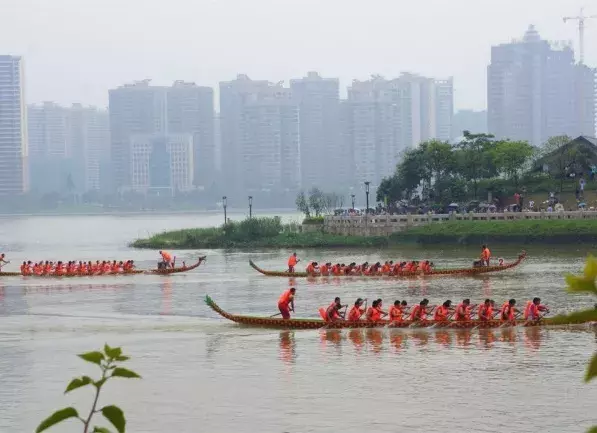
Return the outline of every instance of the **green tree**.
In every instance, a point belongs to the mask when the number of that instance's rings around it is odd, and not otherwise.
[[[506,176],[509,179],[513,180],[516,187],[518,186],[519,177],[521,172],[534,153],[534,149],[527,141],[511,141],[507,140],[497,142],[493,151],[495,164],[499,172]]]
[[[324,198],[324,194],[318,187],[313,187],[309,192],[308,201],[310,209],[312,209],[316,217],[320,217],[325,207]]]
[[[434,192],[436,197],[440,195],[436,187],[441,180],[453,173],[456,167],[456,161],[452,147],[449,143],[436,140],[432,140],[427,142],[421,143],[420,147],[423,151],[423,170],[425,180],[429,189]]]
[[[295,202],[296,205],[298,210],[305,215],[305,218],[310,218],[311,211],[310,210],[309,204],[304,192],[300,191],[297,195]]]
[[[71,406],[57,411],[40,423],[35,432],[40,433],[61,422],[73,418],[79,420],[83,425],[83,433],[111,433],[108,428],[95,426],[90,430],[93,416],[100,413],[114,426],[119,433],[125,433],[126,427],[126,420],[123,412],[118,406],[110,405],[97,409],[101,390],[106,383],[113,378],[141,378],[138,374],[133,371],[121,367],[116,363],[126,361],[130,358],[123,355],[120,347],[112,348],[106,344],[103,351],[88,352],[77,356],[83,360],[98,366],[101,371],[101,376],[97,381],[88,376],[82,376],[71,381],[66,388],[65,393],[90,385],[94,388],[94,397],[91,409],[85,417],[80,416],[77,410]]]
[[[458,173],[466,180],[472,183],[474,200],[478,197],[478,182],[482,179],[490,178],[496,175],[495,165],[493,160],[492,151],[495,146],[494,136],[489,134],[474,134],[469,131],[463,131],[464,138],[455,147],[459,150],[455,156],[458,166]]]

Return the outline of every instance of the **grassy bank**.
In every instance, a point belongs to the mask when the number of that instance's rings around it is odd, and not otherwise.
[[[381,247],[390,245],[390,239],[386,237],[341,236],[325,234],[320,232],[298,233],[281,224],[279,217],[273,218],[255,218],[237,222],[228,223],[225,227],[188,229],[160,233],[145,239],[137,239],[129,245],[136,248],[163,249],[206,249],[229,248],[259,248],[263,247],[280,248],[312,248],[325,247],[329,248],[342,247]]]
[[[391,243],[414,242],[424,244],[480,244],[485,242],[492,243],[527,244],[597,244],[597,220],[517,220],[515,221],[456,221],[416,227],[391,235]]]

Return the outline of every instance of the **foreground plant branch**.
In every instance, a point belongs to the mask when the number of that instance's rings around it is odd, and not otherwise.
[[[568,291],[575,293],[590,293],[597,296],[597,287],[596,283],[597,277],[597,259],[589,254],[586,262],[583,274],[579,276],[571,275],[566,275],[566,280],[568,287]],[[589,363],[585,375],[585,382],[588,382],[597,377],[597,353],[595,353]],[[586,318],[592,318],[592,320],[597,321],[597,307],[591,311],[586,311],[578,314],[584,314]],[[587,433],[597,433],[597,426],[593,426]]]
[[[106,344],[103,351],[93,351],[77,355],[83,360],[97,365],[101,370],[101,377],[94,381],[90,376],[83,376],[73,379],[66,388],[65,393],[90,385],[94,387],[94,400],[91,408],[85,417],[80,416],[77,410],[71,406],[57,411],[40,423],[35,432],[39,433],[59,423],[74,417],[83,424],[83,433],[112,433],[108,428],[95,426],[91,430],[91,422],[95,414],[101,413],[116,429],[118,433],[125,433],[126,427],[126,420],[123,412],[118,406],[110,405],[98,408],[99,396],[104,385],[112,378],[118,377],[123,378],[142,378],[136,372],[120,367],[117,363],[128,361],[129,357],[122,354],[121,347],[112,348]]]

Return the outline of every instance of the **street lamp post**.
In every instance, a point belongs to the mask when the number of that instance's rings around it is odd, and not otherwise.
[[[351,194],[352,204],[352,208],[354,211],[355,207],[355,194]]]
[[[365,186],[366,200],[366,212],[364,213],[368,214],[369,206],[369,197],[370,187],[370,183],[371,182],[368,181],[364,182]]]
[[[223,196],[222,198],[224,213],[224,225],[228,224],[227,223],[227,196]]]
[[[248,197],[249,205],[249,217],[251,220],[252,216],[252,209],[253,197],[251,196]]]

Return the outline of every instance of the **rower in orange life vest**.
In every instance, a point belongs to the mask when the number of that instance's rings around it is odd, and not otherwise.
[[[448,320],[448,316],[451,311],[451,300],[446,300],[441,306],[437,307],[434,313],[434,321],[441,322],[447,321]]]
[[[478,319],[482,321],[488,321],[493,320],[493,313],[494,315],[492,301],[489,299],[485,299],[484,303],[479,306],[478,311]]]
[[[549,309],[545,306],[540,303],[541,302],[540,298],[536,297],[532,299],[534,300],[528,302],[524,312],[524,318],[531,321],[538,320],[541,318],[540,312],[544,312],[548,313]]]
[[[372,303],[371,307],[369,307],[366,313],[366,320],[371,321],[380,321],[382,316],[382,313],[384,315],[388,314],[382,311],[381,312],[380,300],[374,300]]]
[[[325,263],[320,266],[320,275],[325,276],[329,276],[330,274],[331,263]]]
[[[295,271],[295,267],[300,260],[299,258],[298,260],[297,253],[295,252],[289,257],[288,262],[288,273],[294,273]]]
[[[400,300],[396,300],[393,305],[389,307],[388,313],[388,317],[391,322],[401,322],[402,318],[403,312]]]
[[[278,307],[283,319],[287,320],[290,319],[290,311],[294,312],[294,298],[296,290],[295,288],[290,288],[283,293],[280,297],[278,301]]]
[[[425,298],[417,305],[413,308],[409,318],[410,318],[411,321],[422,321],[426,320],[428,314],[427,309],[429,302],[429,300]]]
[[[332,321],[343,320],[344,318],[342,313],[340,313],[340,310],[345,307],[341,303],[340,297],[336,297],[333,303],[332,302],[326,311],[326,316],[328,321]]]
[[[481,249],[482,249],[481,255],[480,257],[483,265],[486,266],[490,266],[490,263],[491,253],[488,247],[484,244]]]
[[[366,306],[362,308],[363,303],[366,302],[366,298],[364,301],[362,298],[358,298],[349,312],[347,321],[356,321],[360,320],[360,319],[365,312]]]
[[[320,274],[319,273],[319,267],[317,262],[310,262],[306,268],[306,273],[311,276]]]
[[[168,252],[164,251],[159,251],[160,256],[161,254],[163,266],[167,267],[165,268],[172,267],[173,267],[172,262],[172,258],[170,254]]]
[[[516,314],[520,311],[515,308],[516,300],[511,298],[508,302],[503,305],[501,310],[500,313],[500,319],[503,321],[514,321],[516,318]]]
[[[471,315],[470,299],[466,298],[468,299],[464,299],[462,303],[458,304],[458,305],[455,312],[455,320],[458,321],[470,321]]]

